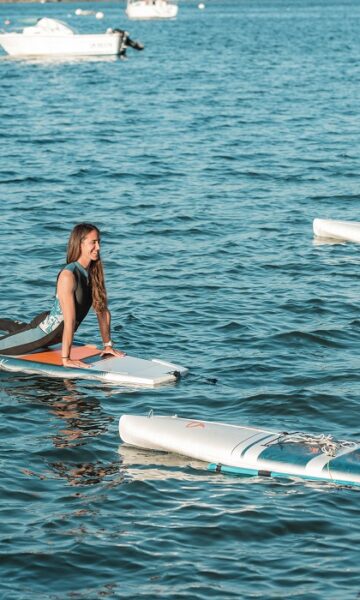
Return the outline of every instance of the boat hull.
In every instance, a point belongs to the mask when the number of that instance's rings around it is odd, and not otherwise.
[[[360,243],[360,223],[354,222],[315,218],[313,222],[313,231],[315,236],[325,239],[330,239]]]
[[[47,57],[64,56],[68,57],[120,55],[124,49],[124,45],[123,41],[124,37],[122,33],[114,32],[115,33],[97,34],[88,34],[66,35],[62,36],[56,35],[31,35],[16,33],[10,33],[0,34],[0,44],[9,55],[19,57]]]
[[[291,441],[294,435],[277,432],[250,427],[238,426],[172,417],[164,417],[123,415],[119,422],[119,433],[122,440],[127,444],[145,449],[172,452],[209,463],[210,470],[242,474],[287,477],[298,477],[306,479],[329,481],[349,485],[360,485],[360,445],[350,442],[338,442],[335,454],[327,454],[316,440],[318,436],[308,436],[308,441]]]

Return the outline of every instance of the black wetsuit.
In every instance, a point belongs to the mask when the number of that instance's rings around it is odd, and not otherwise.
[[[0,337],[0,354],[11,355],[17,355],[26,353],[61,342],[63,330],[63,317],[58,298],[56,297],[51,311],[45,312],[38,315],[28,324],[8,319],[0,319],[0,330],[8,332],[6,336]],[[91,285],[89,281],[87,271],[77,262],[65,265],[64,269],[69,270],[73,273],[76,281],[76,286],[74,294],[75,306],[75,331],[86,316],[92,304],[92,300]]]

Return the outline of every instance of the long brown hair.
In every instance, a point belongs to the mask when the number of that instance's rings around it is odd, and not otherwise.
[[[91,261],[89,268],[89,276],[92,292],[92,301],[94,309],[97,313],[107,309],[107,297],[105,283],[104,272],[100,254],[96,261]],[[97,227],[89,223],[80,223],[74,227],[70,235],[67,248],[67,256],[66,260],[67,264],[77,261],[81,254],[81,243],[90,232],[96,231],[100,241],[100,232]]]

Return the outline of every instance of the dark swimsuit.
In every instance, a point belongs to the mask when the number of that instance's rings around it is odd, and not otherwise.
[[[44,312],[37,316],[28,324],[8,319],[0,319],[0,330],[8,332],[6,336],[0,337],[0,354],[9,355],[17,355],[26,353],[61,342],[63,330],[63,317],[58,299],[56,295],[53,306],[50,312]],[[88,274],[85,268],[77,262],[73,262],[66,265],[63,270],[69,270],[74,274],[76,282],[76,286],[74,294],[75,304],[75,331],[86,316],[92,304],[92,300],[91,285],[88,278]]]

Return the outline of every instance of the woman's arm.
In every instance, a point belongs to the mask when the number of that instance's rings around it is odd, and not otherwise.
[[[72,272],[64,269],[59,276],[57,287],[57,293],[64,320],[64,327],[62,339],[62,360],[63,366],[70,367],[75,367],[88,368],[87,364],[78,360],[71,360],[71,350],[75,328],[76,321],[75,314],[75,307],[74,294],[76,286],[75,278]]]
[[[109,310],[105,308],[105,310],[101,312],[97,312],[97,316],[101,335],[103,341],[104,347],[102,354],[111,354],[115,356],[122,357],[126,355],[126,352],[119,351],[112,347],[111,337],[110,333],[111,329],[111,315]]]

